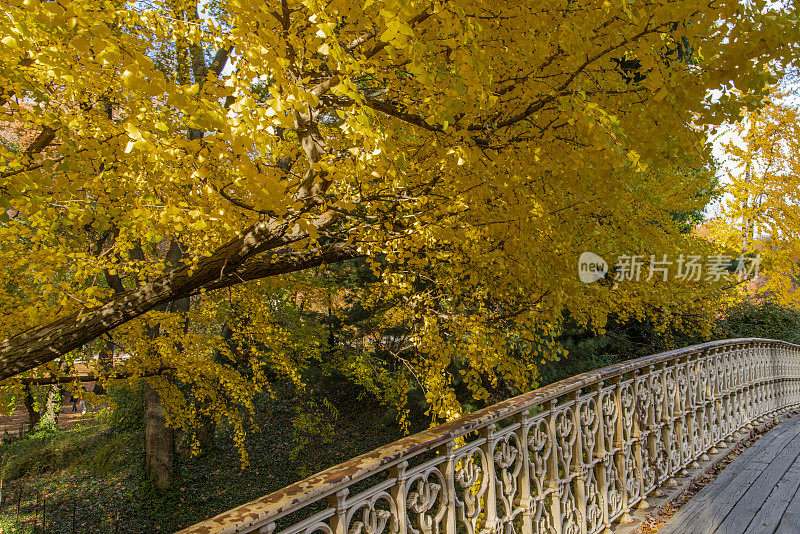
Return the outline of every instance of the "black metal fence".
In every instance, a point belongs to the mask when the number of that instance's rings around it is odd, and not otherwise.
[[[131,533],[135,531],[123,529],[122,520],[118,512],[110,516],[103,513],[96,503],[83,499],[78,491],[65,503],[62,494],[57,500],[33,486],[19,483],[0,482],[0,520],[5,526],[1,531],[7,534],[13,533],[26,534],[44,534],[59,533],[80,534],[97,533],[110,534]]]

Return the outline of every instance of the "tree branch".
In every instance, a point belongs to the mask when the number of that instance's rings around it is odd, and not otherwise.
[[[55,138],[55,131],[47,125],[43,126],[41,131],[30,145],[25,149],[25,153],[28,157],[39,153],[52,143]]]
[[[219,248],[211,256],[202,258],[194,265],[184,265],[132,290],[114,296],[106,303],[96,308],[81,311],[56,320],[47,325],[18,334],[0,343],[0,379],[4,379],[48,362],[157,307],[206,290],[229,286],[245,280],[277,275],[309,268],[326,262],[331,263],[356,257],[357,252],[351,249],[332,248],[306,254],[289,251],[278,255],[269,262],[246,262],[261,252],[283,248],[309,236],[293,222],[272,220],[255,224],[241,237],[232,240]],[[327,213],[313,223],[323,230],[335,220]]]
[[[225,276],[203,288],[207,291],[228,287],[239,283],[284,273],[293,272],[314,267],[325,264],[332,264],[365,256],[355,246],[345,243],[335,243],[321,248],[302,251],[287,251],[277,256],[267,256],[254,258],[248,261],[237,271]]]
[[[125,379],[135,376],[144,378],[163,375],[175,370],[173,367],[162,367],[156,370],[140,373],[129,372],[125,373],[113,373],[106,376],[102,375],[96,375],[92,373],[80,375],[57,377],[47,377],[25,378],[20,379],[21,385],[44,385],[63,384],[75,382],[92,382],[100,380],[108,380]]]

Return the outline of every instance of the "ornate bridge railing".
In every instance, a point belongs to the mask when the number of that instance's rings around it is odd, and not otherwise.
[[[646,497],[661,486],[675,484],[674,477],[757,420],[800,403],[800,346],[767,339],[738,339],[708,343],[641,358],[586,373],[508,400],[377,449],[182,531],[186,533],[349,534],[470,534],[594,533],[606,531],[614,521],[626,522],[633,507],[647,507]]]

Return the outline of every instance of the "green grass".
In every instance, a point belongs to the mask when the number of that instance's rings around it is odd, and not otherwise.
[[[114,532],[114,522],[119,520],[118,533],[172,532],[274,491],[314,473],[402,437],[392,410],[367,399],[348,403],[358,409],[342,411],[330,440],[317,436],[292,461],[292,451],[297,447],[292,422],[296,406],[287,390],[282,400],[259,399],[256,423],[261,431],[249,433],[246,445],[250,459],[250,467],[242,469],[230,429],[219,428],[215,449],[195,458],[177,458],[178,478],[173,490],[158,493],[143,478],[143,431],[113,431],[111,418],[105,416],[103,425],[88,429],[77,429],[40,434],[0,445],[7,503],[0,517],[2,532],[27,532],[24,521],[30,525],[36,514],[37,495],[46,496],[47,533],[71,533],[73,506],[75,502],[76,532]],[[21,501],[19,519],[15,521],[18,488],[25,488]],[[418,421],[413,431],[424,428],[425,421]],[[340,402],[350,394],[344,391]]]
[[[4,457],[8,459],[3,464],[0,475],[4,481],[13,481],[24,477],[41,476],[71,468],[82,468],[104,474],[120,469],[129,463],[130,455],[125,444],[140,438],[134,433],[112,435],[105,427],[90,427],[35,434],[25,439],[15,440],[2,447]]]

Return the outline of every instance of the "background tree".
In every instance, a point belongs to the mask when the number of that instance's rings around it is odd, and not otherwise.
[[[760,257],[762,277],[757,292],[770,295],[783,305],[797,306],[798,259],[800,255],[798,225],[800,214],[798,210],[800,167],[800,130],[797,123],[797,110],[790,102],[790,95],[776,92],[771,98],[769,105],[761,109],[743,114],[736,127],[734,139],[724,145],[725,149],[735,166],[728,176],[722,213],[712,225],[714,238],[730,250]]]

